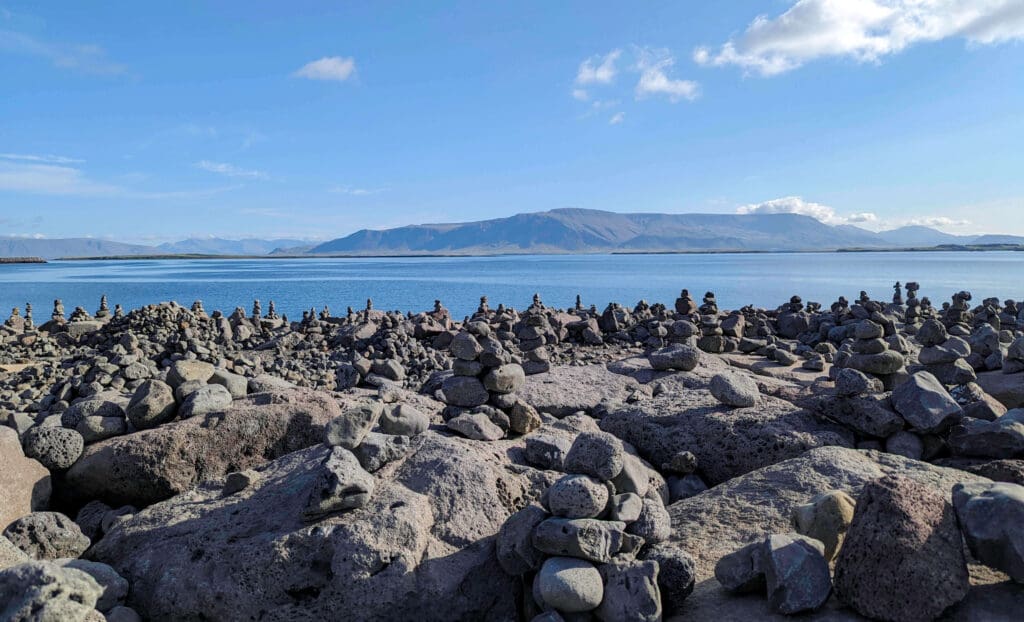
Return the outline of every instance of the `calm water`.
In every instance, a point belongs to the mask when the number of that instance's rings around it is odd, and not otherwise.
[[[299,318],[303,309],[329,304],[334,314],[342,314],[348,305],[361,309],[367,297],[373,298],[376,308],[419,311],[431,308],[437,297],[459,318],[475,310],[480,295],[488,295],[492,307],[500,303],[524,309],[537,291],[548,305],[571,306],[578,292],[586,305],[604,307],[610,300],[632,305],[642,298],[671,304],[684,286],[698,301],[706,290],[715,291],[722,308],[736,308],[748,304],[774,308],[796,292],[808,300],[829,302],[841,295],[856,297],[862,288],[876,299],[891,299],[893,281],[918,281],[936,305],[960,289],[969,288],[977,297],[1024,298],[1024,252],[908,253],[522,256],[455,258],[357,258],[335,259],[94,261],[53,262],[48,264],[0,265],[0,316],[5,318],[10,308],[32,302],[37,323],[49,318],[54,297],[63,299],[67,313],[79,305],[94,313],[102,293],[127,309],[171,299],[187,306],[201,298],[207,311],[251,308],[252,300],[275,301],[278,311]]]

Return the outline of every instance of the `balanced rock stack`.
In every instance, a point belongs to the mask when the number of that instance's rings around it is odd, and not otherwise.
[[[539,295],[535,294],[531,305],[523,315],[520,321],[514,328],[515,335],[519,340],[519,348],[523,351],[525,359],[521,367],[526,375],[531,375],[550,371],[550,360],[547,345],[559,342],[559,334],[552,328]]]
[[[970,335],[973,318],[973,314],[968,303],[972,298],[972,294],[968,291],[960,291],[952,296],[952,302],[943,304],[942,322],[950,334],[956,336],[966,337]]]
[[[793,295],[788,304],[784,305],[777,318],[778,331],[781,336],[787,339],[796,339],[810,328],[810,323],[811,315],[804,310],[803,302],[800,296]]]
[[[868,319],[863,319],[855,324],[853,333],[852,353],[844,349],[848,347],[845,343],[835,357],[835,366],[840,367],[847,367],[879,377],[888,388],[894,385],[894,375],[904,368],[905,360],[901,353],[890,349],[890,344],[884,338],[886,329],[880,324]]]
[[[971,344],[964,337],[950,335],[944,323],[932,318],[922,323],[915,335],[916,339],[923,346],[918,355],[918,360],[924,370],[929,372],[945,385],[962,385],[976,380],[975,370],[965,360],[971,353]],[[918,368],[914,367],[910,371],[914,371]]]
[[[540,505],[529,505],[507,519],[497,535],[496,550],[499,563],[506,573],[521,577],[532,586],[532,600],[525,605],[526,619],[574,619],[589,612],[606,621],[661,621],[663,613],[679,613],[683,601],[694,588],[695,562],[679,549],[658,546],[671,532],[670,518],[659,493],[651,486],[646,466],[626,451],[620,439],[603,432],[582,432],[576,437],[564,458],[564,473],[543,494]]]
[[[698,314],[698,308],[687,289],[682,289],[679,298],[677,298],[674,305],[676,313],[687,318],[692,317]]]
[[[968,340],[972,351],[965,361],[976,371],[997,370],[1002,369],[1008,344],[1012,339],[1012,334],[1008,331],[1002,331],[994,324],[987,322],[977,322]],[[980,315],[975,314],[976,321]],[[1007,343],[1003,343],[1004,338]]]
[[[904,315],[904,319],[905,325],[909,332],[914,332],[917,326],[920,322],[921,312],[921,302],[917,297],[917,293],[920,288],[919,284],[915,282],[909,282],[905,284],[906,294],[906,299]]]
[[[725,337],[718,315],[719,311],[714,293],[709,291],[704,295],[703,302],[699,309],[701,337],[697,340],[697,345],[702,351],[710,353],[721,353],[727,351],[727,344],[731,345]]]
[[[525,373],[518,361],[490,332],[490,327],[486,322],[477,321],[469,323],[464,331],[458,333],[451,342],[450,351],[453,357],[452,375],[442,382],[438,396],[447,406],[444,415],[448,428],[471,439],[491,441],[500,439],[510,432],[524,435],[540,426],[541,420],[535,409],[518,399],[515,393],[525,384]]]

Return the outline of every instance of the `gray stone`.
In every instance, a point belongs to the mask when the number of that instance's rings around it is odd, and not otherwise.
[[[460,332],[453,339],[450,346],[450,350],[453,356],[460,359],[468,361],[474,360],[483,352],[483,348],[474,336],[467,332]]]
[[[399,404],[389,410],[385,409],[380,418],[379,423],[381,430],[387,434],[407,436],[416,436],[427,430],[430,424],[430,418],[425,414],[409,404]]]
[[[116,606],[105,614],[106,622],[142,622],[142,618],[131,608],[123,606]]]
[[[837,395],[843,397],[854,397],[862,395],[871,391],[875,388],[874,381],[862,372],[851,368],[844,368],[839,370],[835,383]]]
[[[854,515],[855,501],[847,492],[836,490],[822,493],[815,496],[808,503],[794,507],[793,513],[793,525],[797,532],[822,543],[824,547],[823,553],[827,561],[832,561],[838,553]]]
[[[361,507],[367,504],[374,491],[374,477],[363,470],[355,456],[348,450],[342,447],[335,446],[320,465],[303,514],[305,519],[311,521],[319,520],[332,514]]]
[[[665,507],[660,498],[654,499],[648,497],[644,499],[641,513],[637,520],[626,526],[627,533],[643,538],[646,543],[653,544],[667,540],[671,534],[671,519]]]
[[[552,555],[575,557],[598,563],[607,563],[622,547],[626,537],[621,523],[591,519],[578,519],[550,518],[541,522],[534,530],[533,539],[533,546],[543,552]]]
[[[569,557],[552,557],[545,561],[537,575],[537,591],[545,606],[569,613],[589,611],[595,609],[602,601],[604,590],[601,574],[594,565],[586,561]]]
[[[924,433],[940,433],[957,422],[964,415],[961,408],[935,376],[925,370],[914,374],[894,389],[891,397],[894,407],[903,417],[912,430]]]
[[[446,423],[446,427],[472,440],[483,441],[496,441],[504,438],[505,434],[504,430],[493,423],[487,415],[482,413],[465,413],[452,418]]]
[[[209,380],[209,384],[214,384],[224,386],[228,391],[233,399],[239,399],[245,397],[248,393],[248,378],[228,371],[223,369],[216,369]]]
[[[1024,583],[1024,490],[1024,486],[1011,483],[973,483],[969,484],[958,484],[953,487],[953,502],[962,531],[972,554],[982,563],[1006,573],[1017,583]]]
[[[370,431],[375,427],[383,412],[383,406],[377,402],[352,408],[343,411],[342,415],[332,420],[327,424],[325,432],[325,444],[351,449],[358,446]]]
[[[61,414],[61,421],[64,427],[75,429],[83,418],[92,416],[105,417],[125,417],[125,412],[122,406],[116,402],[101,396],[77,401]]]
[[[639,518],[643,508],[643,498],[634,493],[625,493],[614,495],[610,500],[608,516],[609,520],[627,523],[631,523]]]
[[[1007,417],[1014,411],[1010,411],[994,421],[966,418],[951,430],[948,441],[951,450],[954,455],[996,458],[1013,458],[1024,455],[1024,425],[1015,419]]]
[[[399,435],[392,435],[370,432],[357,447],[351,449],[363,468],[370,473],[376,472],[389,463],[400,459],[409,453],[412,449],[412,443],[408,437]]]
[[[4,536],[0,535],[0,571],[16,565],[32,561],[31,557],[12,543]]]
[[[176,413],[176,402],[173,389],[167,384],[159,380],[147,380],[137,388],[128,406],[126,413],[129,420],[137,429],[150,429],[173,419]]]
[[[52,471],[62,471],[71,467],[82,454],[84,447],[84,440],[81,434],[75,430],[58,427],[37,427],[29,430],[23,437],[24,451],[25,456],[37,460],[44,466]]]
[[[937,346],[943,344],[948,338],[948,334],[944,325],[936,319],[928,319],[920,326],[915,334],[916,339],[924,346]]]
[[[82,436],[84,443],[90,443],[125,434],[127,430],[126,421],[123,417],[100,417],[92,416],[83,418],[76,427],[76,431]]]
[[[527,462],[542,469],[560,471],[564,471],[564,460],[572,445],[572,439],[565,436],[545,433],[535,433],[525,438],[525,454]]]
[[[246,489],[253,485],[260,480],[260,476],[257,471],[250,469],[230,473],[226,476],[223,491],[224,496],[233,495]]]
[[[113,569],[109,565],[98,562],[79,559],[64,559],[56,561],[61,567],[78,570],[87,574],[95,580],[102,590],[95,606],[97,610],[104,612],[124,603],[129,589],[128,582]]]
[[[497,560],[505,572],[511,575],[520,575],[538,569],[544,560],[544,554],[533,546],[533,535],[537,526],[549,516],[544,509],[536,505],[529,505],[513,514],[505,521],[498,533],[495,544]]]
[[[903,355],[897,352],[890,350],[875,354],[853,354],[847,360],[846,366],[866,373],[878,375],[887,375],[896,373],[903,368],[905,361]]]
[[[621,441],[611,434],[604,432],[585,432],[577,436],[565,458],[564,467],[567,472],[589,475],[605,481],[613,480],[624,468],[623,447]]]
[[[565,475],[546,490],[546,500],[549,511],[556,516],[568,518],[595,518],[608,506],[609,494],[608,487],[600,481],[585,475]]]
[[[211,384],[203,386],[189,395],[183,402],[178,411],[178,415],[183,419],[194,417],[202,417],[210,414],[222,412],[232,405],[232,395],[224,386],[217,384]]]
[[[674,344],[650,353],[648,358],[652,368],[656,370],[669,370],[692,371],[700,361],[701,355],[700,350],[687,344]]]
[[[601,566],[601,575],[605,582],[604,595],[596,612],[596,616],[603,622],[659,622],[662,618],[662,601],[658,583],[659,567],[655,560],[615,562]]]
[[[12,543],[34,559],[49,560],[64,558],[75,558],[82,554],[90,545],[90,541],[74,521],[62,514],[55,512],[33,512],[14,521],[5,528],[3,535]]]
[[[758,541],[746,545],[739,549],[720,558],[714,568],[714,575],[717,581],[727,590],[738,593],[756,592],[766,589],[764,549],[763,541]]]
[[[95,614],[95,606],[102,592],[101,588],[93,578],[82,571],[71,568],[63,568],[51,562],[31,562],[0,571],[0,619],[13,622],[85,622]]]
[[[453,376],[444,380],[441,387],[441,392],[446,403],[450,405],[466,408],[473,408],[485,404],[490,397],[485,387],[477,378],[462,376]]]
[[[904,431],[900,431],[887,438],[885,442],[885,451],[894,454],[915,460],[921,460],[924,452],[924,446],[921,438],[912,432]]]
[[[97,500],[93,500],[85,504],[78,512],[75,518],[75,522],[80,528],[85,536],[92,541],[98,540],[103,535],[102,526],[102,519],[104,514],[112,509],[109,505]]]
[[[736,373],[726,373],[724,374],[716,374],[711,380],[709,388],[713,396],[725,405],[735,407],[751,407],[757,404],[760,394],[756,382],[750,377]]]
[[[685,551],[667,544],[659,544],[647,548],[643,555],[643,559],[656,562],[658,566],[658,576],[657,580],[665,615],[682,614],[684,606],[684,601],[693,591],[696,578],[695,562]]]
[[[181,384],[191,381],[196,381],[206,384],[214,374],[215,369],[213,365],[206,362],[195,360],[180,360],[173,363],[168,371],[167,378],[167,382],[171,387],[176,389]]]
[[[697,474],[691,473],[681,477],[677,476],[670,476],[667,480],[669,488],[670,503],[689,498],[707,490],[708,486]]]
[[[510,363],[490,370],[485,376],[483,382],[486,389],[493,392],[501,394],[506,394],[515,392],[521,389],[525,383],[526,377],[522,366],[514,363]]]
[[[822,542],[797,534],[769,535],[765,541],[763,558],[768,599],[772,610],[785,615],[815,610],[826,602],[831,592],[831,580],[829,566],[823,554],[824,548]]]

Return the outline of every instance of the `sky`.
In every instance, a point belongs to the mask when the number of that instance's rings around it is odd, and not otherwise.
[[[920,223],[954,233],[1024,233],[1024,0],[770,0],[758,2],[287,2],[21,2],[0,0],[0,235],[52,237],[91,236],[138,242],[160,242],[202,236],[331,239],[365,228],[476,220],[565,207],[631,212],[806,213],[831,224],[853,224],[875,230]]]

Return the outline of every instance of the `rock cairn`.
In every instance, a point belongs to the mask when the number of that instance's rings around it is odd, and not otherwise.
[[[511,516],[500,529],[496,544],[498,562],[507,574],[521,576],[533,595],[526,604],[525,619],[544,615],[573,616],[591,612],[602,620],[661,620],[663,614],[680,613],[683,602],[694,588],[695,562],[680,549],[659,546],[670,534],[670,519],[661,496],[651,487],[646,465],[626,451],[620,439],[603,432],[585,432],[578,434],[566,453],[560,470],[564,473],[545,491],[540,504],[531,504]]]

